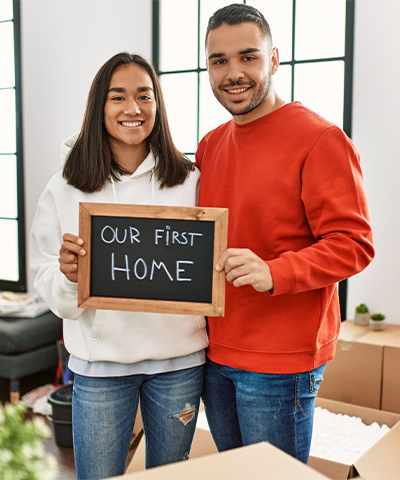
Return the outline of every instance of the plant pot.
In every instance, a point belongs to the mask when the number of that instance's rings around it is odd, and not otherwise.
[[[370,319],[370,326],[371,330],[376,331],[381,331],[385,329],[385,320],[376,320]]]
[[[365,326],[369,325],[370,321],[370,313],[363,313],[355,312],[355,319],[354,317],[355,324]]]

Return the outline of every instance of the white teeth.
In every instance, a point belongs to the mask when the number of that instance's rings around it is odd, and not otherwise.
[[[229,90],[227,91],[232,94],[236,94],[241,93],[247,90],[247,88],[241,88],[243,89]]]
[[[143,123],[141,122],[121,122],[122,125],[128,127],[134,127],[139,126]]]

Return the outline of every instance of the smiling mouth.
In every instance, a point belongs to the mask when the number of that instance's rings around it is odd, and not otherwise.
[[[145,122],[141,121],[138,121],[134,122],[120,122],[121,125],[125,127],[136,127],[140,126]]]
[[[250,89],[252,87],[243,87],[245,88],[235,89],[234,90],[226,89],[226,91],[230,94],[240,94]]]

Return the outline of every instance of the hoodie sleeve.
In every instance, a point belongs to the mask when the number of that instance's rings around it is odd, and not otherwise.
[[[57,182],[51,181],[39,200],[30,235],[30,265],[35,275],[34,286],[40,296],[57,316],[74,320],[78,318],[84,310],[77,307],[77,293],[78,287],[77,283],[70,282],[59,269],[59,252],[63,239],[63,233],[53,192],[55,186],[59,197],[61,189]],[[71,231],[70,233],[78,233]]]

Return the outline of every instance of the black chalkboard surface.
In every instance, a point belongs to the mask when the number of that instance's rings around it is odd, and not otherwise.
[[[79,258],[78,283],[78,307],[91,308],[223,316],[224,312],[225,278],[223,272],[216,272],[215,265],[227,244],[228,209],[109,204],[80,203],[80,233],[87,255]]]

